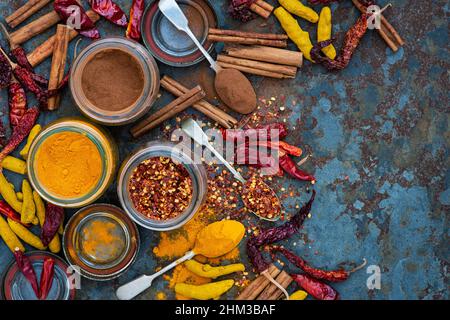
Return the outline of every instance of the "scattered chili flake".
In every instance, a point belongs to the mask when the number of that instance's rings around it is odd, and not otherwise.
[[[182,164],[176,163],[170,158],[166,157],[153,157],[142,162],[134,169],[129,182],[128,187],[131,199],[135,209],[143,215],[151,219],[160,220],[166,220],[175,218],[184,212],[188,207],[192,198],[192,181],[188,172]]]
[[[242,199],[246,207],[257,215],[263,218],[270,219],[274,219],[278,218],[281,214],[281,205],[279,200],[274,191],[265,183],[258,176],[254,176],[248,179],[244,187],[242,195]]]

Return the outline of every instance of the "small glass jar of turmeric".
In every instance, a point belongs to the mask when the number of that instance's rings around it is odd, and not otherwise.
[[[46,200],[59,206],[75,208],[87,205],[99,198],[113,181],[118,157],[117,147],[112,138],[107,132],[92,124],[76,118],[63,118],[51,123],[43,129],[33,142],[30,148],[27,165],[29,179],[35,190]]]

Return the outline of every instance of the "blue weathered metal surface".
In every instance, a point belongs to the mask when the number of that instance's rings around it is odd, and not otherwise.
[[[382,273],[380,290],[367,290],[366,280],[369,275],[364,271],[357,272],[346,282],[335,285],[343,299],[448,299],[448,261],[449,257],[448,214],[450,206],[449,143],[449,99],[448,2],[443,0],[427,1],[413,1],[399,0],[385,14],[407,42],[396,54],[392,52],[375,32],[369,31],[358,48],[348,68],[338,73],[328,73],[321,67],[305,62],[296,79],[280,81],[257,77],[251,77],[259,96],[285,98],[286,109],[283,114],[288,120],[289,126],[297,129],[286,140],[303,147],[315,156],[305,167],[315,172],[318,182],[315,186],[318,194],[311,219],[307,220],[301,236],[302,242],[294,248],[298,253],[307,254],[312,264],[319,266],[334,267],[340,262],[350,260],[359,261],[366,256],[370,265],[379,265]],[[128,273],[111,282],[95,282],[82,279],[82,289],[77,292],[78,299],[114,299],[113,288],[142,273],[149,273],[164,262],[156,261],[152,254],[152,247],[158,239],[158,234],[141,229],[142,246],[137,261]],[[247,24],[241,24],[228,18],[226,12],[227,1],[212,1],[222,27],[249,30],[276,31],[280,28],[273,16],[266,22],[259,18]],[[359,14],[350,1],[341,1],[331,5],[333,16],[333,33],[338,35],[338,43]],[[205,83],[211,76],[204,61],[200,66],[178,69],[160,65],[161,71],[187,83]],[[120,147],[121,159],[142,142],[160,137],[161,133],[157,129],[137,141],[132,140],[128,132],[129,127],[110,128]],[[63,95],[62,107],[56,112],[42,114],[39,121],[44,124],[58,117],[79,114],[66,90]],[[1,0],[0,15],[5,17],[26,0]],[[122,35],[124,31],[102,19],[98,24],[102,35]],[[0,275],[13,256],[0,241]],[[27,42],[24,47],[29,51],[54,33],[53,29]],[[164,289],[164,281],[160,280],[139,299],[153,299],[156,291]],[[3,89],[0,93],[0,102],[4,123],[7,123],[7,93]],[[283,186],[305,189],[304,183],[283,177]],[[115,189],[112,187],[100,201],[116,203]],[[300,199],[291,199],[285,202],[286,207],[302,202],[309,196],[305,192]],[[50,61],[48,60],[37,68],[40,73],[48,74]],[[159,107],[171,97],[165,93],[155,106]],[[124,9],[129,10],[131,0],[118,0]],[[8,174],[18,187],[19,176]],[[90,41],[84,38],[79,47],[85,47]],[[312,31],[307,22],[301,21],[302,26]],[[47,6],[33,17],[51,9]],[[70,46],[71,57],[74,46],[73,41]],[[227,297],[235,296],[233,290]],[[289,214],[296,209],[288,209]]]

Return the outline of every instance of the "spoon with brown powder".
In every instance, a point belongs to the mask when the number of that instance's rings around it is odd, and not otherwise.
[[[248,79],[239,71],[235,69],[227,69],[221,68],[200,43],[189,27],[188,20],[175,0],[160,0],[158,6],[160,10],[164,15],[177,29],[186,33],[192,40],[208,61],[212,69],[216,72],[215,85],[216,91],[221,100],[228,106],[235,111],[244,114],[252,113],[256,107],[256,94],[253,87]]]

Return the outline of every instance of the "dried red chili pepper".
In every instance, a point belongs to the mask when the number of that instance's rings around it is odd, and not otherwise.
[[[256,1],[254,0],[231,0],[230,7],[229,5],[228,11],[231,16],[235,19],[239,20],[243,22],[247,22],[251,20],[255,17],[251,10],[250,9],[251,4],[252,4]]]
[[[25,91],[22,85],[14,78],[12,78],[11,82],[8,88],[8,96],[9,112],[10,124],[12,128],[13,128],[19,124],[21,119],[26,111],[27,103],[27,99]]]
[[[339,300],[339,293],[333,288],[329,285],[307,275],[301,274],[291,274],[291,276],[296,283],[305,290],[305,291],[316,299],[321,300]]]
[[[19,125],[15,126],[10,137],[8,142],[5,146],[0,153],[0,170],[2,169],[1,164],[4,158],[14,150],[28,135],[35,124],[37,119],[39,115],[39,108],[33,107],[27,110],[21,119]]]
[[[17,44],[14,49],[11,50],[11,54],[14,58],[18,65],[29,70],[29,71],[33,72],[33,68],[27,58],[27,56],[25,51],[21,46],[17,46]]]
[[[311,181],[311,183],[315,183],[316,180],[314,176],[297,167],[296,163],[291,159],[289,155],[285,154],[284,155],[280,154],[279,161],[280,167],[287,173],[291,176],[297,179],[304,181]]]
[[[15,259],[18,267],[24,276],[30,284],[37,298],[38,296],[39,298],[39,292],[37,279],[35,271],[29,258],[21,251],[17,248],[14,252]]]
[[[4,52],[0,52],[0,89],[7,88],[10,83],[12,75],[12,68],[7,58],[3,53]]]
[[[116,3],[111,0],[89,0],[90,5],[93,11],[115,24],[123,27],[127,26],[127,18],[125,14],[121,8]]]
[[[281,123],[270,123],[272,124],[260,125],[255,128],[237,129],[221,129],[221,132],[224,139],[230,141],[243,141],[247,137],[254,139],[260,138],[268,141],[272,140],[272,134],[274,130],[276,133],[276,138],[281,139],[287,136],[287,129],[285,125]]]
[[[4,216],[17,222],[22,224],[21,220],[21,216],[8,205],[4,200],[0,200],[0,214],[4,215]],[[31,225],[23,224],[24,226],[28,227]]]
[[[128,25],[126,31],[126,37],[129,38],[139,41],[141,37],[141,20],[143,15],[145,4],[144,0],[133,0],[132,5],[130,11],[130,16]]]
[[[89,38],[96,39],[100,38],[99,32],[95,25],[92,21],[87,15],[85,11],[79,3],[75,0],[55,0],[54,5],[54,9],[65,23],[70,26],[77,30],[80,34]]]
[[[260,230],[258,235],[251,237],[247,242],[247,253],[250,261],[259,273],[261,273],[269,267],[269,263],[264,258],[260,249],[261,246],[268,245],[288,238],[297,233],[309,213],[316,194],[315,190],[313,190],[310,200],[303,206],[300,209],[288,222],[280,226]]]
[[[48,257],[44,259],[44,260],[40,281],[40,292],[39,299],[44,301],[47,297],[52,285],[54,276],[54,263],[55,263],[53,259],[49,257]]]
[[[333,42],[333,39],[320,42],[314,45],[311,51],[311,56],[314,61],[321,64],[329,70],[332,71],[341,70],[345,68],[350,61],[353,54],[367,30],[368,26],[368,14],[362,14],[355,24],[348,30],[346,34],[344,39],[344,43],[339,55],[333,60],[330,59],[322,54],[321,50],[329,45]]]
[[[284,248],[280,247],[274,247],[270,249],[273,251],[280,252],[293,264],[304,271],[306,274],[319,280],[323,280],[333,282],[339,282],[347,280],[352,272],[341,269],[339,270],[328,271],[315,268],[311,267],[304,259],[296,255],[292,252]]]
[[[302,149],[298,147],[291,145],[283,141],[279,141],[278,143],[281,150],[290,155],[297,156],[301,156],[302,152]]]
[[[39,104],[42,108],[46,108],[47,104],[48,97],[46,93],[46,90],[41,87],[37,84],[33,78],[32,72],[18,65],[16,65],[13,70],[13,72],[16,78],[25,88],[33,93],[36,97],[39,102]]]
[[[63,208],[47,202],[46,207],[46,215],[44,223],[42,227],[41,233],[40,237],[45,247],[49,244],[57,232],[59,227],[63,220],[64,216],[64,210]]]

